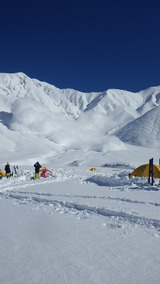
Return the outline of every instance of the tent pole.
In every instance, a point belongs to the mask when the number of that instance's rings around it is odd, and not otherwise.
[[[150,176],[152,176],[152,181],[151,185],[153,185],[153,158],[149,160],[149,170],[148,183],[150,183]]]

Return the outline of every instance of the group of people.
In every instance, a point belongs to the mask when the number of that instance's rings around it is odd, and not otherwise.
[[[35,170],[35,179],[39,178],[40,170],[41,172],[41,177],[45,177],[44,178],[46,177],[46,173],[49,172],[51,173],[51,171],[45,167],[42,167],[38,161],[34,164]]]
[[[50,172],[51,174],[51,171],[45,167],[42,167],[38,161],[34,164],[35,172],[35,177],[33,178],[38,179],[39,177],[40,171],[41,173],[41,177],[45,177],[43,178],[47,177],[47,173]],[[14,175],[17,176],[18,174],[18,166],[13,166],[13,172],[11,172],[11,170],[9,162],[7,162],[7,164],[5,166],[5,174],[0,170],[2,172],[3,176],[6,176],[7,178]]]

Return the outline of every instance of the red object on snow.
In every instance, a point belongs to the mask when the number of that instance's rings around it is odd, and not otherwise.
[[[41,177],[42,177],[46,178],[47,176],[46,177],[46,172],[50,172],[51,174],[51,171],[45,167],[44,167],[40,170],[41,172]]]
[[[45,179],[46,175],[46,171],[44,171],[41,173],[41,177],[44,177]]]

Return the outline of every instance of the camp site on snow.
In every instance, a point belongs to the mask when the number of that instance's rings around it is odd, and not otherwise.
[[[154,179],[159,179],[160,182],[160,165],[158,165],[153,163],[153,159],[154,158],[150,159],[148,164],[144,164],[139,166],[132,171],[132,172],[128,174],[129,179],[133,178],[131,177],[148,178],[148,183],[150,183],[150,179],[152,178],[151,182],[152,186],[154,182]],[[32,180],[41,178],[54,177],[53,170],[48,169],[46,166],[41,166],[39,162],[38,161],[33,165],[35,169],[35,174],[33,175],[30,171],[29,175]],[[10,165],[7,161],[7,163],[5,166],[5,170],[4,172],[1,168],[0,171],[0,179],[5,178],[17,177],[23,174],[18,170],[18,166],[13,165],[13,169],[11,172]],[[97,168],[93,167],[91,167],[90,170],[92,172],[97,172]]]

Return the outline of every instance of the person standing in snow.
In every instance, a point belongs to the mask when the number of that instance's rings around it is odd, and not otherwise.
[[[5,166],[5,171],[7,179],[9,177],[10,177],[11,172],[9,162],[7,162],[7,164]]]
[[[39,172],[41,167],[43,167],[39,164],[38,160],[34,165],[35,169],[35,179],[39,178]]]

